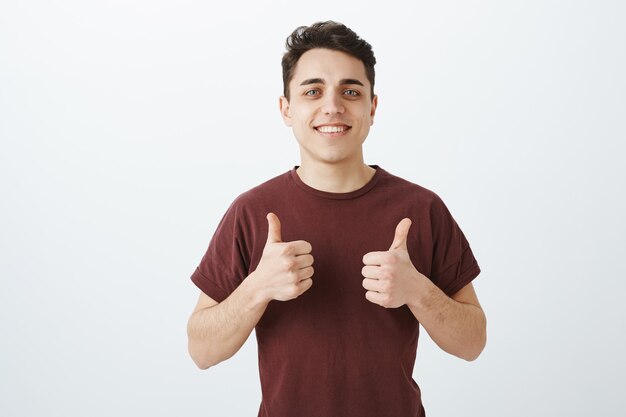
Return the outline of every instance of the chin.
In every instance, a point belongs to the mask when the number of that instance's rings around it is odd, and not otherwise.
[[[315,161],[326,164],[338,164],[346,161],[350,159],[345,155],[338,155],[334,154],[336,155],[317,155],[314,159]]]

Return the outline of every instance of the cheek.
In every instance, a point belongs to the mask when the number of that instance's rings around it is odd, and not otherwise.
[[[294,122],[294,127],[298,128],[301,131],[308,129],[308,123],[306,120],[302,119],[298,119],[298,120]]]
[[[368,114],[367,116],[363,116],[360,120],[359,118],[359,123],[361,127],[361,129],[369,129],[372,123],[372,119]]]
[[[309,118],[304,115],[299,115],[296,122],[299,127],[300,125],[301,129],[308,129],[309,127],[310,122]]]

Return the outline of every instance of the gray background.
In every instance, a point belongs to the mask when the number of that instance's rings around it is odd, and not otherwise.
[[[331,18],[344,22],[375,46],[379,111],[365,148],[366,160],[439,193],[467,235],[483,271],[474,284],[488,318],[488,345],[479,360],[469,363],[445,354],[422,332],[414,377],[421,386],[428,416],[622,416],[624,329],[625,178],[626,8],[622,1],[493,1],[381,2],[220,2],[218,8],[201,1],[1,1],[0,12],[0,411],[3,416],[147,415],[152,416],[255,416],[260,398],[254,337],[230,360],[204,372],[196,369],[186,351],[186,322],[199,292],[189,280],[226,208],[237,195],[299,163],[297,144],[279,117],[277,98],[281,92],[280,62],[285,37],[297,26]]]

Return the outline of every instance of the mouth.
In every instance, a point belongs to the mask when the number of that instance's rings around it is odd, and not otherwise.
[[[327,135],[334,136],[339,136],[346,133],[347,131],[351,129],[351,126],[344,124],[324,124],[320,125],[314,126],[314,129],[318,132],[324,135],[329,136]]]

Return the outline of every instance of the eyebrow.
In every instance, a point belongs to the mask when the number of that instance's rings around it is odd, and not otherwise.
[[[320,78],[310,78],[312,79],[307,79],[301,82],[300,86],[312,84],[326,84],[324,79]],[[356,79],[351,79],[347,78],[349,79],[342,79],[339,81],[339,85],[357,85],[364,86],[364,84],[360,81]]]

